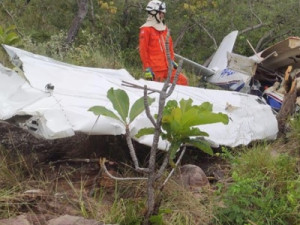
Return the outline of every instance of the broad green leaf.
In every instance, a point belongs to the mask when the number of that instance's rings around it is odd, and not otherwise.
[[[170,124],[170,132],[175,133],[172,135],[175,135],[179,132],[182,127],[180,123],[180,120],[179,122],[176,120],[172,120]]]
[[[130,121],[131,122],[141,113],[145,110],[144,101],[144,97],[142,97],[136,101],[131,108],[129,115]],[[149,106],[156,100],[153,98],[148,97],[148,102]]]
[[[194,127],[192,128],[187,131],[184,132],[185,136],[204,136],[208,137],[209,136],[208,133],[202,131],[198,128],[196,127]]]
[[[16,30],[16,26],[14,25],[10,25],[9,27],[5,29],[5,32],[8,33]]]
[[[94,113],[96,115],[101,115],[113,118],[114,119],[118,120],[122,122],[122,120],[110,110],[109,110],[102,106],[94,106],[88,109],[88,111],[90,111]]]
[[[196,108],[191,108],[182,115],[182,119],[181,122],[182,126],[184,126],[188,127],[197,125],[197,121],[199,120],[199,115],[198,117],[199,113],[198,110],[194,109]]]
[[[201,105],[197,106],[195,106],[198,110],[202,112],[205,111],[212,112],[212,108],[213,108],[211,103],[207,102],[202,103]]]
[[[124,90],[119,90],[121,89],[114,90],[112,87],[107,93],[108,100],[109,99],[112,103],[114,108],[118,113],[122,119],[124,123],[126,123],[126,119],[128,115],[129,107],[129,98],[127,94]]]
[[[221,122],[225,124],[228,124],[229,120],[227,115],[222,113],[218,113],[204,112],[199,113],[195,115],[194,112],[194,110],[191,110],[185,114],[183,119],[182,122],[184,125],[185,126],[193,126]]]
[[[11,41],[10,41],[9,45],[13,45],[19,42],[21,40],[18,38],[16,39],[15,39]]]
[[[185,112],[192,108],[192,104],[193,100],[189,98],[188,100],[181,99],[180,102],[180,107],[182,112]]]
[[[190,140],[186,143],[188,143],[196,147],[206,153],[210,155],[213,155],[213,151],[208,142],[204,140],[194,139]]]
[[[19,40],[19,36],[18,38],[17,34],[13,33],[9,33],[9,35],[8,33],[4,40],[4,44],[6,44],[10,45],[18,41]]]
[[[176,106],[178,105],[176,100],[171,100],[169,101],[168,101],[163,111],[163,115],[170,115],[173,109],[178,107]]]
[[[183,114],[180,108],[176,108],[172,110],[172,114],[171,115],[176,122],[180,123],[180,122],[182,118],[182,114]]]
[[[203,118],[204,116],[205,120],[203,123],[202,123],[198,125],[205,124],[216,123],[220,122],[224,124],[228,124],[229,120],[229,119],[228,115],[221,113],[214,113],[208,112],[204,112],[199,114],[199,117]]]
[[[142,129],[141,128],[135,136],[135,137],[139,138],[145,135],[149,135],[154,134],[155,130],[154,128],[143,128]]]

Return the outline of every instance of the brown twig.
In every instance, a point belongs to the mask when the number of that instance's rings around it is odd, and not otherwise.
[[[113,176],[111,173],[110,174],[105,165],[105,163],[106,159],[104,158],[100,158],[99,160],[99,164],[100,166],[107,175],[111,178],[115,180],[121,181],[136,180],[146,180],[149,178],[145,177],[125,177],[125,178]]]

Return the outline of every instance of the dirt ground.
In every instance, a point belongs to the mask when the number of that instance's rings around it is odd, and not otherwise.
[[[4,122],[0,122],[0,145],[2,146],[13,155],[21,154],[25,161],[28,168],[34,168],[35,171],[42,171],[43,177],[45,181],[44,185],[39,184],[33,179],[27,182],[26,190],[30,192],[20,193],[17,202],[30,202],[30,210],[21,206],[19,210],[27,214],[33,211],[35,216],[28,215],[33,224],[47,224],[45,221],[62,214],[62,208],[64,214],[79,216],[80,208],[78,201],[78,190],[80,190],[82,199],[93,204],[90,199],[101,186],[108,193],[113,193],[115,188],[115,181],[110,178],[101,171],[99,164],[99,158],[105,157],[108,162],[106,163],[108,170],[116,176],[122,176],[124,171],[133,170],[125,139],[123,136],[89,136],[79,133],[72,137],[54,140],[46,140],[37,138],[20,128],[11,124]],[[212,182],[216,181],[223,178],[228,170],[227,165],[217,158],[209,156],[198,150],[193,149],[189,149],[184,158],[182,164],[194,164],[201,167]],[[150,148],[138,143],[134,143],[141,164],[146,165]],[[108,205],[112,204],[112,199],[108,196],[102,200]],[[135,191],[134,197],[143,195],[143,191]]]

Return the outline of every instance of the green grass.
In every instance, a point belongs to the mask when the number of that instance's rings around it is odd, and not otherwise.
[[[225,207],[216,207],[215,210],[217,224],[251,224],[252,221],[255,224],[272,224],[277,225],[281,224],[292,225],[296,225],[300,220],[300,178],[296,168],[297,163],[294,157],[287,154],[281,154],[275,153],[271,145],[260,144],[249,149],[245,148],[243,153],[235,159],[232,169],[232,173],[233,183],[227,188],[224,187],[219,193],[220,194],[217,199],[223,201]]]

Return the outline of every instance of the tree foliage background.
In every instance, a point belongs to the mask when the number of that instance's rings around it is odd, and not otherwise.
[[[134,76],[138,77],[141,69],[141,64],[138,53],[138,38],[139,28],[145,21],[147,15],[144,9],[149,0],[85,0],[88,5],[88,11],[72,46],[67,52],[63,47],[63,43],[66,39],[67,33],[78,10],[79,2],[84,0],[63,0],[65,1],[38,0],[25,1],[19,0],[0,0],[0,25],[4,30],[12,25],[16,26],[16,31],[21,39],[19,46],[34,52],[74,63],[90,66],[125,67],[130,69]],[[299,22],[300,2],[295,0],[263,0],[166,0],[167,8],[166,20],[175,44],[175,52],[200,63],[204,63],[214,52],[224,36],[234,29],[240,31],[234,52],[252,56],[253,52],[246,42],[247,38],[258,51],[289,36],[299,36]],[[109,64],[105,65],[101,64],[101,56],[110,57]]]

